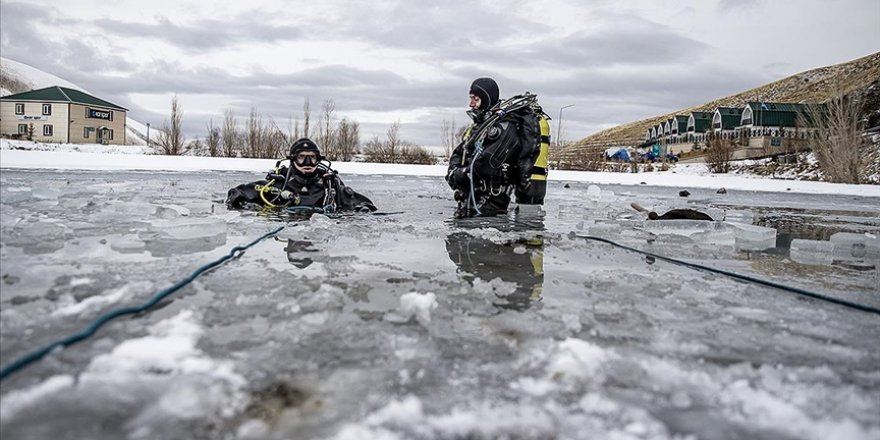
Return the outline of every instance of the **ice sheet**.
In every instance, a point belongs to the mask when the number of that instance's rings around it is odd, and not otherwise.
[[[669,189],[551,182],[543,209],[524,209],[508,218],[455,220],[449,188],[442,179],[399,176],[342,176],[349,186],[371,197],[384,215],[286,216],[251,211],[231,212],[217,202],[229,187],[258,178],[248,173],[64,173],[41,180],[46,186],[36,190],[30,171],[3,172],[0,201],[0,358],[4,364],[34,348],[78,329],[109,308],[140,303],[209,262],[281,225],[286,229],[187,285],[149,312],[111,322],[93,338],[52,355],[2,382],[0,420],[4,438],[169,438],[246,439],[573,438],[679,439],[690,438],[879,438],[880,332],[876,315],[665,262],[576,235],[600,236],[622,245],[880,307],[876,266],[868,263],[880,225],[876,200],[788,194],[693,191],[686,201]],[[650,222],[628,205],[632,202],[726,213],[725,222]]]

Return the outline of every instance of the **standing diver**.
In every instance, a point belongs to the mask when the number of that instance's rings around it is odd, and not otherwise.
[[[465,133],[463,141],[456,147],[450,157],[446,180],[454,192],[454,197],[458,204],[455,214],[458,218],[478,216],[492,216],[506,213],[513,193],[524,194],[529,186],[534,162],[538,156],[541,133],[536,114],[529,112],[520,112],[527,107],[527,98],[518,100],[514,98],[499,103],[499,87],[492,78],[478,78],[472,84],[469,91],[470,98],[468,115],[472,118],[473,124]]]
[[[377,209],[370,199],[345,186],[335,170],[331,169],[329,165],[322,163],[323,158],[317,145],[309,138],[301,138],[293,143],[286,159],[291,162],[291,166],[282,166],[280,160],[276,164],[276,168],[268,173],[264,180],[239,185],[229,190],[226,201],[227,208],[239,209],[247,206],[296,208],[297,207],[312,208],[317,211],[331,212],[345,210],[352,210],[364,212],[371,212]]]

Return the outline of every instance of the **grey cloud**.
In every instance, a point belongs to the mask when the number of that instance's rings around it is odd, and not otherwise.
[[[134,23],[103,18],[94,21],[95,25],[103,31],[119,36],[128,37],[151,38],[163,40],[184,50],[194,51],[219,48],[247,42],[268,42],[300,39],[304,33],[296,26],[290,25],[281,26],[269,24],[269,18],[258,13],[249,13],[228,21],[206,19],[184,24],[175,23],[167,17],[158,16],[154,23]]]
[[[752,7],[758,4],[760,2],[757,0],[719,0],[717,7],[720,11],[725,12],[737,9],[747,9]]]
[[[498,40],[518,32],[541,32],[549,27],[545,24],[518,18],[483,2],[457,0],[438,4],[428,5],[418,2],[401,2],[391,7],[382,14],[376,14],[377,3],[363,3],[356,6],[347,6],[349,13],[333,25],[335,30],[342,35],[350,36],[379,43],[387,47],[422,50],[429,47],[432,54],[439,50],[446,54],[458,48],[474,45],[479,46],[483,45],[491,47]],[[518,2],[510,2],[504,6],[510,9],[516,8]],[[363,9],[363,14],[357,11]]]
[[[708,47],[705,43],[683,36],[673,28],[639,16],[604,12],[595,14],[594,25],[582,31],[558,38],[533,41],[521,46],[502,47],[480,54],[499,66],[514,66],[525,61],[550,68],[603,67],[615,65],[643,65],[648,66],[668,64],[697,59]]]
[[[2,56],[11,59],[20,60],[40,69],[46,69],[52,66],[51,57],[33,57],[32,54],[47,54],[51,53],[52,46],[44,36],[35,30],[34,24],[46,20],[51,20],[53,9],[28,3],[2,2],[0,6],[0,42],[2,49]]]
[[[690,59],[695,59],[706,46],[701,42],[681,36],[667,30],[659,29],[655,30],[638,28],[632,29],[621,28],[596,34],[581,34],[573,35],[553,43],[551,47],[539,48],[530,58],[541,60],[553,65],[572,65],[601,66],[627,64],[636,65],[650,65],[671,64]]]
[[[405,39],[410,43],[432,48],[424,56],[440,67],[454,63],[465,63],[473,67],[458,69],[462,71],[494,70],[501,71],[526,65],[543,67],[549,69],[569,69],[581,67],[604,67],[612,65],[640,65],[649,66],[670,64],[697,59],[708,49],[708,45],[698,40],[681,35],[673,28],[638,16],[604,13],[594,13],[595,19],[592,25],[579,32],[557,38],[539,38],[520,44],[503,44],[503,39],[491,37],[510,33],[509,29],[503,30],[509,21],[498,20],[492,21],[499,29],[490,28],[486,35],[463,33],[462,39],[454,44],[431,45],[417,37]],[[524,23],[513,27],[543,26],[535,23]],[[426,24],[424,29],[430,29],[432,25]],[[548,35],[539,32],[535,35]],[[399,44],[391,41],[386,44]]]

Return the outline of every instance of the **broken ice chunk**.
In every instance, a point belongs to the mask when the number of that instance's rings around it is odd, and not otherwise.
[[[431,319],[431,310],[436,309],[438,305],[435,294],[432,292],[421,294],[417,292],[410,292],[400,296],[400,305],[398,309],[387,314],[384,319],[389,322],[400,323],[407,322],[413,318],[421,324],[426,325]]]
[[[227,227],[226,222],[220,219],[208,218],[190,218],[184,217],[178,219],[153,221],[150,228],[146,231],[139,233],[139,238],[145,242],[147,250],[154,256],[167,256],[177,254],[186,254],[211,250],[226,243]]]
[[[833,260],[834,243],[827,241],[800,239],[795,239],[791,241],[790,250],[790,255],[792,260],[803,264],[820,265],[831,264]]]
[[[849,260],[855,259],[862,260],[880,260],[880,237],[872,234],[864,233],[860,234],[845,232],[839,232],[834,234],[830,237],[829,241],[834,244],[834,259]]]

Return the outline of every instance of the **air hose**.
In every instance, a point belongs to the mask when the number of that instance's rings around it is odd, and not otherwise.
[[[232,259],[240,257],[245,250],[270,237],[274,236],[284,229],[287,225],[279,227],[272,231],[267,233],[247,244],[233,247],[228,254],[198,268],[184,279],[167,288],[156,293],[150,300],[139,306],[133,306],[115,309],[103,314],[90,324],[87,328],[80,332],[54,342],[21,357],[0,369],[0,381],[17,371],[41,359],[51,352],[59,348],[63,348],[84,340],[91,336],[106,323],[118,317],[140,313],[147,311],[168,296],[187,285],[207,271],[219,266]]]
[[[732,278],[752,283],[775,288],[808,297],[840,305],[858,310],[880,315],[880,309],[867,305],[849,301],[791,286],[746,275],[744,275],[695,263],[688,262],[681,260],[656,254],[646,251],[620,244],[611,240],[599,237],[574,234],[576,237],[608,244],[616,247],[664,261],[698,270],[719,274]]]
[[[481,138],[475,142],[475,148],[474,152],[469,168],[470,191],[469,198],[469,202],[472,202],[475,213],[479,216],[481,213],[478,207],[475,196],[474,185],[474,166],[479,156],[482,152],[483,148],[482,147],[483,139]]]

